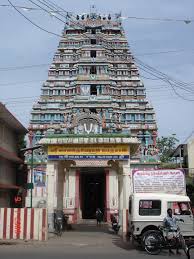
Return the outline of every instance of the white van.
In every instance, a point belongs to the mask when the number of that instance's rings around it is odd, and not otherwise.
[[[173,210],[173,214],[180,218],[184,219],[184,223],[179,222],[179,226],[184,237],[194,237],[194,220],[190,205],[190,200],[188,196],[177,195],[156,193],[138,193],[136,194],[132,194],[129,199],[129,234],[133,236],[133,238],[139,242],[141,242],[147,231],[151,230],[155,230],[162,225],[163,221],[167,214],[167,209],[170,208]]]

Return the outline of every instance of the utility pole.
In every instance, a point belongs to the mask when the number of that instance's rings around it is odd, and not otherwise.
[[[20,151],[24,152],[29,151],[31,151],[31,160],[30,167],[31,171],[30,186],[30,208],[32,208],[33,194],[33,169],[34,165],[33,158],[34,158],[33,154],[34,150],[38,149],[42,147],[43,146],[39,145],[33,147],[21,149]]]
[[[183,146],[181,145],[180,144],[179,157],[180,168],[182,168],[182,154]]]

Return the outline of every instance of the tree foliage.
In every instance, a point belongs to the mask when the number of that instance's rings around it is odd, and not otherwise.
[[[159,151],[160,161],[163,163],[168,163],[172,162],[172,158],[171,155],[172,153],[175,149],[179,141],[174,135],[170,135],[172,136],[165,137],[163,136],[157,140],[157,144]]]

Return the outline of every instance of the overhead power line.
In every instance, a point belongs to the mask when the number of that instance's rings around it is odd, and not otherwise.
[[[40,26],[34,22],[22,13],[18,8],[14,6],[10,0],[7,0],[14,9],[21,15],[29,22],[36,27],[41,30],[48,33],[56,36],[61,38],[61,35],[58,34],[53,32],[49,31],[41,26]]]
[[[184,22],[186,24],[191,24],[189,23],[194,22],[194,18],[184,18],[180,19],[172,18],[166,17],[168,18],[154,17],[147,17],[129,16],[121,16],[120,18],[123,20],[133,19],[136,20],[153,21],[166,22]],[[14,5],[10,3],[11,4],[0,4],[0,7],[15,7],[24,11],[42,11],[42,8],[35,8],[30,6],[26,6]],[[54,14],[53,12],[53,16],[55,14],[63,13],[65,11],[56,10]]]
[[[27,65],[23,66],[9,67],[0,67],[0,72],[3,71],[1,72],[15,70],[21,69],[25,69],[36,68],[37,66],[37,68],[50,65],[51,64],[36,64],[34,65]]]
[[[176,88],[177,88],[188,92],[192,90],[188,88],[188,84],[187,83],[176,80],[174,80],[171,78],[166,77],[163,73],[155,74],[159,72],[158,71],[154,71],[152,67],[143,65],[141,63],[141,66],[145,68],[145,72],[148,72],[150,69],[152,73],[150,74],[152,75],[170,85],[170,86],[176,94],[178,96],[185,100],[190,101],[194,101],[194,100],[191,100],[184,97],[178,93]],[[47,1],[43,0],[43,1],[38,0],[38,2],[45,5],[53,11],[59,10],[56,8],[58,8],[63,11],[66,12],[64,9],[56,5],[56,4],[51,1]],[[75,23],[77,25],[81,27],[79,28],[83,27],[83,25],[79,25],[79,23],[72,21],[69,16],[68,19],[71,20],[71,23]],[[104,38],[96,35],[96,38],[101,38],[99,39],[104,40]],[[106,47],[109,45],[103,43],[101,44],[105,47]],[[83,36],[88,38],[91,39],[91,38],[84,34],[83,35]],[[41,7],[44,11],[48,12],[49,11]],[[62,21],[64,24],[64,21],[58,18],[58,20]],[[109,46],[110,47],[113,49],[113,47],[111,46]],[[68,15],[68,11],[67,14],[66,19]],[[61,13],[60,16],[63,16]],[[34,1],[29,0],[32,2]],[[9,0],[8,0],[9,2],[11,1]],[[50,3],[50,5],[47,4]],[[35,4],[36,6],[38,5],[36,4]],[[55,16],[54,16],[55,18],[57,17]],[[123,54],[122,51],[121,54]],[[54,10],[53,8],[54,6]]]
[[[0,67],[0,72],[4,72],[14,70],[18,70],[27,69],[43,67],[52,65],[49,63],[44,63],[46,64],[37,64],[27,65],[11,67]],[[187,52],[194,52],[194,48],[193,50],[189,50],[184,49],[180,50],[172,50],[164,51],[154,52],[140,53],[136,53],[135,56],[141,56],[152,55],[165,54],[170,53],[174,54],[172,53]],[[159,80],[157,79],[153,79],[149,78],[147,79],[154,80]],[[146,77],[141,75],[141,77],[146,78]]]
[[[22,97],[18,97],[4,98],[0,99],[4,101],[11,100],[17,100],[20,99],[18,100],[25,99],[31,99],[36,98],[41,96],[24,96]]]
[[[139,56],[155,55],[164,54],[174,53],[189,52],[194,52],[194,49],[190,50],[182,49],[178,50],[171,50],[163,51],[153,52],[141,53],[137,53],[134,55]]]
[[[4,83],[0,84],[0,86],[5,86],[14,85],[23,84],[27,84],[37,82],[41,82],[45,80],[43,78],[42,80],[38,80],[26,81],[14,82]]]
[[[123,16],[125,17],[120,17],[124,20],[129,19],[141,20],[148,21],[152,21],[167,22],[184,22],[186,24],[190,24],[192,22],[194,22],[194,21],[193,17],[192,19],[185,18],[187,19],[180,19],[168,18],[152,17],[145,17],[129,16]]]
[[[26,6],[22,6],[14,5],[14,6],[10,4],[0,4],[0,7],[12,7],[10,8],[15,7],[17,7],[15,8],[21,9],[25,11],[33,11],[42,10],[37,8]]]
[[[193,102],[194,100],[194,99],[191,99],[184,96],[177,91],[177,88],[181,90],[185,91],[191,94],[192,93],[194,93],[194,90],[186,86],[188,85],[180,81],[175,80],[171,77],[170,77],[163,73],[147,65],[143,64],[143,62],[141,61],[136,61],[141,69],[155,77],[169,84],[172,89],[177,96],[184,100]]]

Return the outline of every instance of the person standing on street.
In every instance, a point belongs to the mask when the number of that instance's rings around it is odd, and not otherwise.
[[[164,219],[163,224],[166,230],[166,235],[168,240],[175,239],[176,241],[176,251],[177,255],[180,255],[179,248],[180,243],[178,237],[178,228],[177,221],[181,221],[185,222],[181,219],[176,218],[178,217],[173,216],[171,207],[167,211],[167,215]],[[169,247],[169,255],[174,254],[172,250]]]
[[[97,208],[96,213],[97,226],[100,226],[103,219],[103,214],[101,210],[99,209],[101,208]]]

